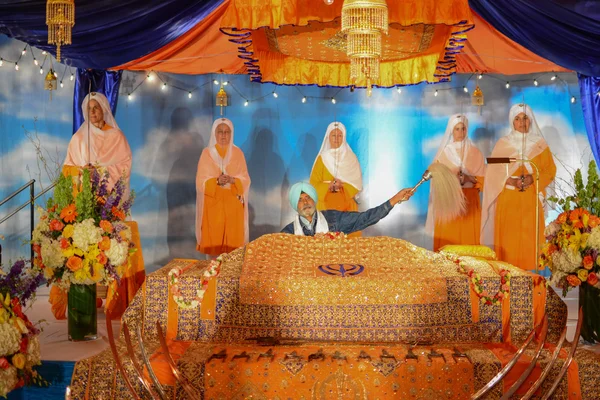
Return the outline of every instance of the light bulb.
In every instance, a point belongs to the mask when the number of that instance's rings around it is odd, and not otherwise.
[[[154,80],[154,76],[153,75],[149,73],[147,76],[147,78],[149,81],[153,81]]]
[[[19,69],[18,63],[15,63],[15,70],[18,71]]]
[[[482,79],[483,78],[483,74],[479,74],[478,77],[478,79]]]
[[[470,92],[469,91],[467,87],[465,86],[463,86],[463,91],[466,93]]]
[[[213,79],[213,83],[216,85],[219,85],[219,83],[216,79],[214,81]]]
[[[4,61],[1,57],[0,59],[0,68],[3,64],[3,60]]]
[[[128,101],[130,101],[134,98],[133,97],[131,93],[128,93],[127,98],[128,96]]]
[[[42,55],[46,55],[48,53],[45,51],[46,50],[42,51]]]
[[[27,50],[26,46],[22,51],[22,55],[25,55],[27,51]]]
[[[58,76],[57,72],[54,72],[55,79],[56,78],[58,78]]]
[[[227,86],[228,85],[228,81],[224,81],[226,82],[223,82],[223,86]]]
[[[249,105],[249,101],[246,100],[244,104],[244,106],[248,106]]]
[[[43,68],[40,68],[39,72],[41,73],[39,74],[43,74],[44,70],[43,72]]]
[[[571,99],[571,103],[575,103],[576,101],[576,100],[575,96],[572,96]]]
[[[325,4],[329,6],[333,4],[334,2],[334,0],[323,0]]]
[[[191,99],[192,98],[192,94],[191,90],[188,94],[188,98]]]
[[[537,80],[535,78],[533,82],[534,86],[538,86],[539,84]]]
[[[505,86],[508,90],[510,88],[510,84],[508,81]]]
[[[437,97],[439,93],[438,94],[438,90],[436,90],[434,94],[435,97]]]
[[[74,74],[71,74],[70,79],[72,82],[74,79]]]
[[[306,97],[303,97],[302,99],[302,103],[306,103],[307,100]]]
[[[278,98],[278,94],[275,92],[273,92],[273,96],[276,98]]]
[[[63,81],[60,81],[60,87],[63,88],[64,86]]]
[[[557,79],[557,75],[553,75],[555,76],[551,77],[551,81],[553,81]]]
[[[36,58],[34,58],[34,63],[36,66],[39,65],[39,64]]]
[[[399,94],[402,93],[402,89],[399,87],[398,86],[397,91]]]
[[[161,89],[163,90],[163,91],[167,89],[167,83],[165,83],[167,82],[163,83],[163,85]]]
[[[336,102],[335,98],[332,98],[331,101],[333,104],[336,104]]]

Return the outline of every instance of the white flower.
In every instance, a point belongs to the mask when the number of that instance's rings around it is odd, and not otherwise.
[[[586,244],[590,247],[595,249],[600,250],[600,226],[597,226],[591,230],[590,236],[589,236]]]
[[[569,249],[556,252],[552,255],[553,273],[560,272],[567,274],[574,272],[581,267],[583,261],[580,252],[575,252]]]
[[[43,232],[45,232],[49,231],[49,223],[48,219],[43,219],[45,220],[40,220],[34,229],[33,234],[33,239],[32,239],[34,243],[40,243],[46,236],[43,235]]]
[[[73,240],[73,244],[80,249],[86,251],[90,245],[95,245],[102,240],[102,229],[95,225],[95,221],[91,218],[85,220],[80,223],[74,224]]]
[[[0,357],[11,355],[19,351],[20,344],[21,338],[21,332],[15,327],[10,323],[2,323],[0,326]]]
[[[41,257],[44,264],[47,268],[56,268],[60,267],[64,264],[66,257],[64,257],[61,250],[58,242],[50,239],[44,236],[41,241]]]
[[[18,381],[17,378],[17,370],[14,366],[10,365],[6,370],[0,368],[0,396],[5,397],[16,385]]]
[[[37,335],[32,338],[30,338],[27,349],[27,363],[26,365],[30,368],[36,365],[41,365],[40,345],[39,340]]]
[[[128,252],[129,248],[128,243],[124,242],[119,243],[116,239],[111,239],[110,249],[105,252],[106,255],[110,261],[112,265],[116,266],[120,266],[127,261]]]

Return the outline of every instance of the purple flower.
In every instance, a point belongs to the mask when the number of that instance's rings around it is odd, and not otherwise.
[[[25,260],[19,260],[14,264],[6,275],[0,278],[0,292],[5,293],[9,293],[11,297],[17,297],[24,306],[26,301],[31,297],[42,282],[43,278],[43,274],[41,272],[34,276],[24,272],[26,265]]]

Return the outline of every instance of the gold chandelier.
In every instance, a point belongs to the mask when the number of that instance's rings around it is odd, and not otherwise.
[[[380,60],[382,53],[382,33],[388,34],[388,8],[385,0],[345,0],[342,9],[342,24],[341,31],[347,35],[347,55],[350,59],[350,78],[354,84],[358,78],[365,77],[367,86],[367,92],[370,97],[372,84],[379,79]]]
[[[57,48],[56,57],[57,61],[61,62],[61,46],[71,44],[71,30],[74,25],[75,9],[74,0],[47,0],[46,22],[48,29],[48,44],[55,44]]]

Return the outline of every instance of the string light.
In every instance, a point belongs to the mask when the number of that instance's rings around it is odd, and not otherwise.
[[[3,64],[4,60],[1,58],[0,59],[0,68]]]
[[[70,81],[73,81],[74,79],[74,74],[71,74],[70,79]]]
[[[45,51],[46,50],[42,51],[42,55],[46,55],[48,53]]]
[[[478,77],[479,81],[480,80],[483,78],[483,74],[479,74]]]
[[[274,90],[273,95],[275,98],[278,98],[278,95]]]
[[[192,97],[192,92],[190,92],[192,91],[188,92],[188,98],[191,99]]]
[[[248,106],[249,105],[249,101],[247,99],[244,104],[244,106]]]
[[[164,92],[167,88],[167,84],[168,83],[164,82],[162,87],[161,88]]]
[[[55,70],[54,74],[55,78],[58,78],[58,74]]]
[[[149,73],[147,76],[147,78],[151,83],[154,79],[154,76],[153,75]]]
[[[63,88],[64,86],[62,79],[60,82],[60,87]]]
[[[25,47],[22,51],[22,55],[25,55],[27,51],[27,47]]]
[[[216,85],[219,85],[219,83],[216,79],[214,81],[213,79],[213,83]]]
[[[39,64],[36,58],[34,56],[34,63],[36,66],[39,65]]]
[[[557,79],[557,75],[555,75],[551,77],[551,81],[553,81]]]
[[[465,86],[463,86],[463,91],[466,93],[470,92],[469,91],[467,87]]]
[[[133,97],[131,93],[128,93],[127,98],[128,96],[128,101],[130,101],[134,98]]]
[[[571,102],[573,105],[576,101],[576,98],[577,97],[573,96],[571,98]]]
[[[437,97],[439,93],[438,94],[438,90],[435,90],[434,96]]]
[[[302,103],[306,103],[307,99],[308,98],[304,97],[302,99]]]
[[[228,81],[224,81],[226,82],[223,82],[223,86],[227,86],[228,85]]]
[[[401,94],[402,93],[402,89],[399,87],[396,89],[399,94]]]
[[[510,88],[510,83],[507,81],[505,86],[507,90],[508,89]]]
[[[336,104],[336,102],[335,98],[331,98],[331,102],[334,104]]]
[[[17,62],[15,62],[15,70],[18,71],[19,71],[19,67]]]
[[[540,84],[538,82],[537,79],[534,79],[533,82],[534,85],[537,86]]]
[[[41,73],[39,74],[43,74],[44,70],[43,72],[43,68],[40,68],[39,72]]]

